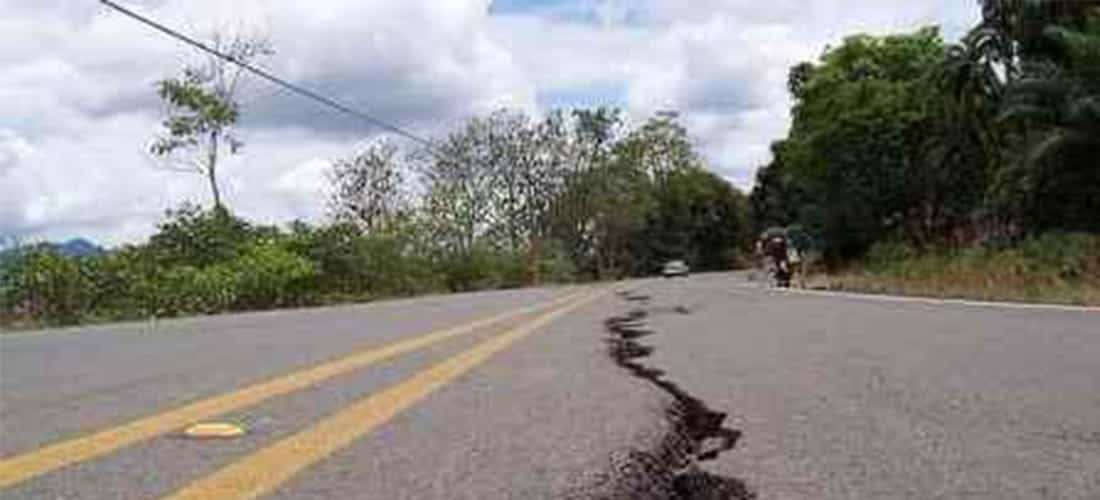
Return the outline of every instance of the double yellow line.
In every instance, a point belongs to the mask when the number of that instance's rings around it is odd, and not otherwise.
[[[454,379],[485,361],[523,337],[599,295],[591,292],[571,294],[547,304],[528,307],[368,350],[171,410],[86,436],[50,445],[28,453],[0,460],[0,489],[73,464],[83,462],[145,440],[177,430],[189,424],[257,404],[271,398],[307,388],[329,379],[459,336],[504,323],[530,313],[547,310],[538,316],[412,376],[408,379],[360,401],[305,430],[282,440],[196,482],[169,498],[190,499],[254,498],[273,489],[296,473],[367,433]]]

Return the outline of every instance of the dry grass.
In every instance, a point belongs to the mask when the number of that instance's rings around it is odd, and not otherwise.
[[[1026,242],[1017,248],[1001,250],[974,249],[947,253],[916,254],[910,250],[898,247],[877,249],[862,265],[843,273],[815,277],[813,281],[820,287],[838,290],[905,295],[1004,301],[1035,302],[1100,306],[1100,236],[1064,235]]]

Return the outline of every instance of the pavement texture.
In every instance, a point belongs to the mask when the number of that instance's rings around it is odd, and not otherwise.
[[[743,282],[740,275],[700,275],[688,280],[653,282],[633,287],[634,293],[650,295],[648,326],[656,333],[646,339],[656,350],[648,360],[711,407],[731,413],[729,425],[744,432],[737,449],[706,465],[717,473],[737,476],[768,499],[1100,499],[1100,312],[989,307],[851,298],[763,289]]]
[[[276,498],[556,498],[576,495],[606,467],[613,452],[658,441],[665,431],[665,395],[624,374],[608,358],[600,337],[605,316],[621,306],[609,293],[532,334],[356,442],[308,469],[267,496]],[[566,290],[522,290],[408,300],[354,307],[223,316],[162,323],[0,335],[0,448],[5,458],[48,444],[167,410],[343,355],[347,352],[560,297]],[[220,416],[217,420],[242,424],[250,432],[238,440],[191,441],[174,432],[0,490],[0,498],[132,499],[161,497],[267,446],[500,332],[496,328],[449,340],[372,367],[346,374],[309,388]]]
[[[605,286],[606,293],[524,337],[266,493],[264,498],[423,498],[711,499],[841,499],[857,498],[1100,499],[1100,312],[1001,308],[781,292],[749,283],[744,274],[712,274],[680,279],[640,280]],[[537,289],[420,298],[349,307],[262,313],[0,335],[0,462],[60,441],[76,438],[370,348],[559,298],[575,290]],[[0,498],[130,499],[163,497],[233,465],[348,408],[485,343],[531,318],[528,314],[509,323],[479,329],[219,416],[217,420],[242,424],[249,432],[237,440],[195,441],[171,432],[0,489]]]

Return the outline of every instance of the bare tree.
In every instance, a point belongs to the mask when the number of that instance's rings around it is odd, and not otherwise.
[[[421,151],[418,155],[417,170],[419,180],[426,190],[424,205],[426,219],[430,226],[436,245],[448,255],[469,255],[476,243],[484,237],[495,222],[493,195],[493,178],[489,166],[491,162],[477,137],[481,126],[478,118],[474,119],[462,129],[452,133],[432,151]]]
[[[237,154],[244,145],[234,131],[240,112],[237,94],[245,72],[241,66],[230,61],[211,55],[203,64],[184,67],[182,76],[163,80],[158,83],[158,94],[167,106],[167,116],[162,124],[163,130],[150,147],[150,152],[160,160],[163,167],[175,171],[194,173],[204,176],[209,184],[215,209],[223,206],[218,178],[218,164],[221,156]],[[263,38],[217,33],[212,38],[211,47],[237,61],[246,63],[274,53],[268,41]]]
[[[528,250],[541,233],[547,220],[545,216],[557,187],[554,155],[545,129],[524,114],[500,111],[485,117],[473,118],[460,129],[451,134],[429,154],[425,154],[419,171],[421,180],[427,190],[426,205],[430,218],[438,223],[441,240],[459,252],[468,251],[476,241],[497,249],[513,252]]]
[[[411,212],[411,202],[404,168],[400,161],[398,148],[388,141],[382,140],[372,144],[352,158],[336,161],[329,173],[332,190],[329,201],[330,216],[335,220],[353,224],[368,232],[373,232],[387,229]]]

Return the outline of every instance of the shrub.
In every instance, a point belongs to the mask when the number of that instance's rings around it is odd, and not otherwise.
[[[137,288],[143,297],[144,309],[148,314],[162,317],[189,314],[212,314],[227,311],[237,300],[238,276],[227,268],[220,266],[215,266],[205,269],[184,265],[178,265],[167,269],[152,279],[143,281]]]
[[[317,268],[314,263],[296,254],[273,241],[253,242],[244,248],[240,256],[227,263],[216,265],[206,270],[212,273],[222,273],[231,277],[235,298],[234,305],[238,308],[267,308],[300,304],[309,291],[311,281],[317,274]]]
[[[58,254],[45,245],[20,249],[6,265],[3,276],[4,306],[12,316],[27,316],[35,320],[58,324],[71,324],[79,322],[86,314],[92,297],[92,287],[81,259],[70,259]]]
[[[408,295],[443,289],[442,279],[437,275],[430,259],[415,247],[415,228],[408,227],[368,235],[353,226],[345,224],[316,228],[296,223],[286,243],[287,248],[316,264],[317,271],[312,280],[312,288],[343,300],[376,296]]]
[[[186,204],[178,209],[169,211],[165,220],[158,225],[157,231],[149,240],[148,247],[164,265],[186,265],[202,267],[228,261],[237,256],[244,247],[261,233],[271,232],[262,228],[255,228],[246,221],[233,215],[223,208],[207,210],[195,205]]]
[[[882,242],[872,246],[865,259],[867,265],[870,270],[881,271],[895,265],[899,262],[907,261],[914,258],[918,255],[918,251],[911,246],[904,243],[894,242]]]
[[[1077,233],[1050,233],[1037,238],[1025,241],[1019,249],[1023,257],[1045,268],[1055,270],[1062,277],[1068,279],[1084,278],[1098,270],[1100,261],[1100,236]]]
[[[559,243],[554,242],[544,246],[541,250],[540,259],[538,263],[538,283],[569,283],[576,280],[577,270],[572,259]]]

